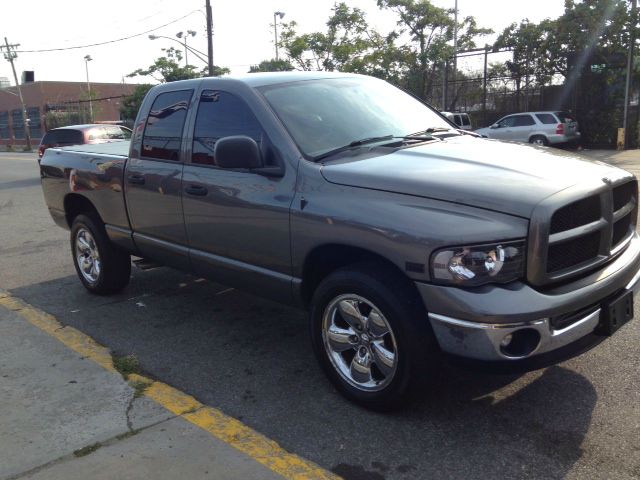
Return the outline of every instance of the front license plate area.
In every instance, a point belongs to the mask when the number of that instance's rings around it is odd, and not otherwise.
[[[599,329],[602,334],[607,335],[611,335],[633,318],[634,314],[633,291],[627,291],[610,301],[602,305],[602,309],[603,315]]]

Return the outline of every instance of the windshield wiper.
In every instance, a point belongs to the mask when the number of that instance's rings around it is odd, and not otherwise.
[[[452,127],[450,128],[444,127],[430,127],[430,128],[407,135],[406,137],[413,137],[420,136],[425,134],[429,134],[439,132],[443,132],[447,131],[456,130]]]
[[[392,135],[387,135],[383,136],[367,137],[366,138],[355,140],[346,145],[333,149],[318,156],[313,159],[317,161],[332,155],[337,154],[355,147],[358,147],[373,143],[381,141],[390,140],[397,138]]]
[[[336,148],[314,158],[314,161],[318,161],[327,157],[349,150],[353,148],[383,141],[396,139],[403,140],[407,140],[428,141],[437,140],[436,138],[430,135],[424,135],[422,131],[415,134],[400,136],[389,135],[381,136],[369,137],[353,141],[347,145]]]

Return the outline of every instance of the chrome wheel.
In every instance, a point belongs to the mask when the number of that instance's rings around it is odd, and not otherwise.
[[[370,392],[382,390],[392,381],[397,370],[398,358],[397,344],[392,329],[383,314],[373,303],[362,297],[354,294],[345,294],[334,298],[328,305],[324,312],[322,322],[322,337],[326,352],[334,368],[345,381],[360,390]]]
[[[532,140],[532,144],[541,146],[545,146],[546,144],[545,140],[543,138],[537,137]]]
[[[80,272],[86,281],[92,284],[96,283],[100,275],[101,267],[100,255],[94,239],[91,233],[86,228],[80,228],[76,234],[75,245],[75,258]]]

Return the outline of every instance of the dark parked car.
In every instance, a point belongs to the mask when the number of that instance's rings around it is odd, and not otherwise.
[[[104,143],[119,140],[130,140],[132,132],[131,129],[120,125],[98,124],[85,124],[62,127],[49,130],[43,137],[38,150],[38,157],[41,158],[47,148],[85,144],[91,144]]]

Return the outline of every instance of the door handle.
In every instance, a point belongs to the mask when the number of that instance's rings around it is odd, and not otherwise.
[[[187,194],[198,196],[206,196],[208,192],[207,188],[203,186],[199,185],[190,185],[184,189]]]
[[[139,185],[143,185],[145,184],[145,180],[144,176],[140,175],[132,175],[128,176],[128,183],[133,184]]]

